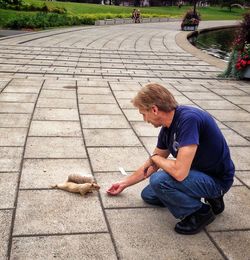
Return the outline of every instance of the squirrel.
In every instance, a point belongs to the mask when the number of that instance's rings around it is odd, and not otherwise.
[[[50,188],[55,188],[63,190],[74,193],[80,193],[80,195],[84,195],[88,193],[91,193],[100,189],[100,187],[94,180],[91,176],[85,176],[74,174],[72,174],[68,176],[68,180],[66,182],[50,186],[52,187]]]
[[[93,183],[94,181],[93,177],[89,176],[84,176],[76,174],[70,174],[68,177],[68,182],[73,182],[78,184],[89,183]]]
[[[56,188],[67,191],[74,193],[80,193],[80,195],[84,195],[87,193],[91,193],[96,190],[99,190],[100,188],[101,187],[97,184],[93,182],[94,183],[87,183],[79,184],[71,182],[65,182],[63,183],[54,185],[50,188]]]

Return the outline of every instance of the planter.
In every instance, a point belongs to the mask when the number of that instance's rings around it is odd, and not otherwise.
[[[194,31],[198,29],[198,25],[184,25],[182,28],[183,31]]]
[[[243,78],[248,79],[250,79],[250,65],[248,65],[244,70],[242,77],[243,75]]]

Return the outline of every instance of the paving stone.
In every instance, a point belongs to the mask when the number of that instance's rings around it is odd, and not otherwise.
[[[0,147],[0,159],[1,171],[5,172],[6,171],[19,171],[20,169],[20,165],[22,158],[23,148],[21,147]]]
[[[28,114],[32,113],[34,106],[34,104],[32,103],[17,103],[5,102],[1,102],[0,105],[0,113],[15,113]]]
[[[194,236],[180,236],[175,233],[173,229],[176,222],[175,220],[166,209],[158,208],[148,208],[146,209],[132,209],[110,210],[106,210],[107,217],[111,225],[112,232],[116,243],[119,255],[121,259],[166,259],[166,255],[168,259],[198,259],[201,255],[206,259],[223,259],[223,258],[203,231],[201,233]],[[124,226],[126,226],[126,232],[123,232]],[[190,243],[190,239],[192,239],[192,243]]]
[[[213,88],[213,92],[217,93],[217,94],[222,96],[226,98],[227,100],[228,98],[228,96],[234,96],[232,95],[238,96],[247,94],[245,92],[238,89],[234,89],[236,88],[234,87],[227,86],[225,89],[225,87],[216,89],[217,88]]]
[[[66,137],[29,137],[27,140],[26,148],[25,153],[25,158],[86,158],[86,152],[83,143],[82,138]]]
[[[0,102],[28,102],[35,102],[36,100],[37,95],[35,94],[29,94],[13,93],[2,93],[0,96]]]
[[[231,147],[230,150],[232,159],[233,159],[236,169],[237,170],[250,170],[250,164],[249,160],[250,156],[250,147]]]
[[[30,136],[71,136],[80,137],[82,136],[80,124],[79,122],[63,121],[32,121],[30,128],[29,135]]]
[[[24,146],[25,141],[27,132],[27,128],[0,128],[0,146]]]
[[[216,232],[211,232],[210,234],[213,239],[223,252],[228,259],[238,259],[245,260],[249,259],[250,251],[250,231],[248,230],[238,231]]]
[[[140,139],[145,147],[146,147],[147,151],[151,154],[153,154],[154,149],[156,148],[157,142],[157,137],[140,137]]]
[[[106,104],[110,104],[117,103],[112,95],[84,95],[78,94],[79,104],[89,104],[93,103]]]
[[[81,80],[77,81],[77,86],[80,87],[109,87],[108,84],[108,82],[102,79],[101,80],[97,80],[85,81]]]
[[[10,259],[36,259],[38,260],[60,258],[58,259],[78,259],[81,257],[87,259],[117,259],[113,245],[109,234],[82,234],[80,235],[49,236],[29,237],[17,237],[13,239],[13,243],[12,248],[11,255]],[[32,243],[32,247],[30,246]]]
[[[115,94],[116,98],[121,98],[130,99],[130,100],[135,97],[138,91],[132,91],[124,90],[122,91],[114,91],[114,96]]]
[[[234,110],[208,110],[208,112],[214,116],[217,119],[223,122],[230,121],[234,121],[238,122],[243,121],[250,121],[250,114],[244,111]]]
[[[249,122],[226,122],[225,124],[237,132],[245,137],[246,137],[250,136],[250,126]]]
[[[235,186],[230,189],[228,193],[224,197],[225,205],[225,209],[223,213],[217,216],[215,221],[210,225],[207,228],[208,231],[217,231],[246,229],[250,229],[250,222],[249,217],[250,211],[249,202],[250,196],[249,189],[244,186]]]
[[[39,85],[42,85],[43,81],[43,80],[39,78],[31,79],[14,78],[9,85],[14,86],[20,87],[21,86],[28,86],[36,88],[38,84]]]
[[[131,124],[134,129],[139,136],[152,137],[154,136],[157,137],[159,133],[160,129],[161,128],[155,128],[151,125],[144,122],[131,122]]]
[[[1,210],[0,213],[0,233],[1,237],[0,250],[0,259],[8,259],[8,255],[7,254],[8,250],[8,246],[9,234],[11,225],[12,217],[12,211],[10,210]]]
[[[227,99],[233,103],[236,104],[250,104],[250,96],[245,95],[243,96],[227,96],[226,99]]]
[[[29,125],[30,119],[30,115],[28,114],[0,114],[0,127],[28,127]]]
[[[75,99],[76,97],[76,92],[74,91],[64,90],[66,91],[58,90],[42,90],[40,96],[40,97],[45,98],[54,98]]]
[[[145,162],[148,157],[148,155],[144,149],[140,147],[113,147],[107,148],[88,148],[88,151],[90,158],[91,163],[95,172],[110,171],[117,171],[118,167],[123,167],[127,171],[133,171],[137,169]]]
[[[144,121],[143,119],[143,115],[139,113],[139,110],[137,109],[123,109],[123,113],[124,112],[126,116],[129,121]]]
[[[3,208],[13,208],[14,206],[15,197],[16,193],[16,189],[18,178],[18,172],[1,172],[0,175],[0,191],[1,189],[0,198],[0,207]]]
[[[117,91],[122,90],[129,91],[127,90],[139,91],[141,89],[141,85],[137,82],[131,82],[127,83],[121,82],[117,83],[119,82],[110,82],[110,86],[112,90]]]
[[[250,142],[246,139],[240,136],[240,135],[229,129],[222,129],[222,132],[225,137],[226,140],[229,146],[249,146],[250,144]]]
[[[194,104],[191,100],[186,97],[182,96],[176,96],[175,98],[178,103],[178,104],[183,105],[190,105]]]
[[[198,92],[196,91],[203,92],[209,92],[209,90],[201,85],[202,84],[192,84],[188,85],[176,84],[170,84],[172,85],[178,90],[183,92],[183,91]]]
[[[40,84],[37,84],[37,86],[30,86],[28,85],[26,86],[22,84],[17,86],[18,85],[13,85],[12,84],[8,85],[4,90],[4,93],[12,92],[17,93],[31,93],[38,94],[40,90],[41,86]]]
[[[20,184],[20,188],[25,189],[31,189],[48,188],[52,185],[66,181],[69,175],[72,174],[87,175],[91,175],[90,167],[87,159],[25,159],[23,166],[21,179]]]
[[[84,136],[86,143],[87,146],[142,146],[139,140],[132,130],[130,129],[83,129]]]
[[[124,116],[120,115],[81,115],[81,120],[83,129],[84,128],[95,128],[93,129],[100,128],[130,128],[130,127]]]
[[[239,180],[239,179],[235,177],[234,179],[233,186],[243,186],[242,182],[240,181]]]
[[[250,113],[250,104],[248,105],[239,105],[240,108],[242,108]]]
[[[119,172],[99,172],[94,174],[98,184],[101,186],[100,192],[103,204],[105,208],[109,208],[140,207],[149,207],[149,204],[147,204],[142,200],[141,196],[141,192],[146,185],[148,185],[148,179],[137,184],[129,187],[122,192],[119,196],[111,196],[106,193],[106,191],[110,188],[112,184],[117,182],[120,181],[126,177],[121,174],[121,172],[117,171]],[[127,174],[131,174],[128,171]]]
[[[197,92],[183,92],[187,97],[193,100],[221,100],[223,99],[219,96],[215,94],[210,92],[211,93]]]
[[[132,104],[130,99],[118,99],[117,101],[122,109],[135,109],[134,105]]]
[[[46,80],[43,86],[43,90],[47,90],[51,89],[58,90],[67,90],[71,91],[75,89],[76,89],[76,80],[67,80],[67,82],[66,82],[62,80],[55,80],[57,81],[51,80]]]
[[[201,107],[203,109],[219,109],[223,110],[228,109],[238,109],[240,108],[236,106],[229,102],[225,100],[195,100],[195,103]]]
[[[250,171],[237,171],[236,174],[237,177],[245,184],[249,187],[250,187]]]
[[[77,104],[75,99],[71,99],[49,98],[39,98],[39,99],[37,103],[37,107],[50,108],[69,108],[67,109],[73,108],[77,109]]]
[[[103,213],[96,193],[85,195],[87,196],[80,196],[80,194],[75,194],[59,190],[42,190],[38,191],[32,190],[34,191],[19,191],[19,202],[17,208],[13,235],[42,234],[76,233],[89,232],[102,232],[107,231],[107,229]]]
[[[101,115],[108,114],[122,114],[122,113],[118,105],[116,104],[79,104],[80,115],[81,114],[97,114]]]
[[[110,89],[111,88],[105,87],[107,88],[101,87],[97,87],[99,88],[93,87],[78,87],[78,94],[82,94],[97,95],[112,95],[112,93]]]
[[[77,109],[70,109],[64,108],[66,109],[52,108],[36,108],[33,118],[35,120],[63,120],[74,121],[78,121],[79,119],[78,113]]]

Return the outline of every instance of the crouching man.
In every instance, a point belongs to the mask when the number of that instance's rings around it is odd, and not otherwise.
[[[161,127],[158,139],[157,145],[152,156],[137,170],[132,174],[119,182],[113,184],[106,192],[111,195],[118,195],[126,188],[139,182],[150,176],[150,180],[149,185],[144,188],[141,194],[143,200],[147,203],[168,208],[173,215],[180,220],[175,227],[176,232],[182,234],[194,234],[198,232],[215,219],[215,215],[222,213],[224,206],[223,196],[232,186],[235,168],[230,156],[230,151],[223,135],[212,117],[206,112],[195,107],[178,105],[172,94],[164,87],[158,84],[148,84],[139,91],[132,101],[133,105],[137,108],[145,121],[152,124],[155,127]],[[170,154],[177,159],[175,160],[168,158]],[[200,200],[204,198],[205,204]]]

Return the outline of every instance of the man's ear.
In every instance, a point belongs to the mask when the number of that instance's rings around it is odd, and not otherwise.
[[[157,106],[155,105],[153,105],[152,108],[152,112],[156,115],[157,115],[159,110]]]

